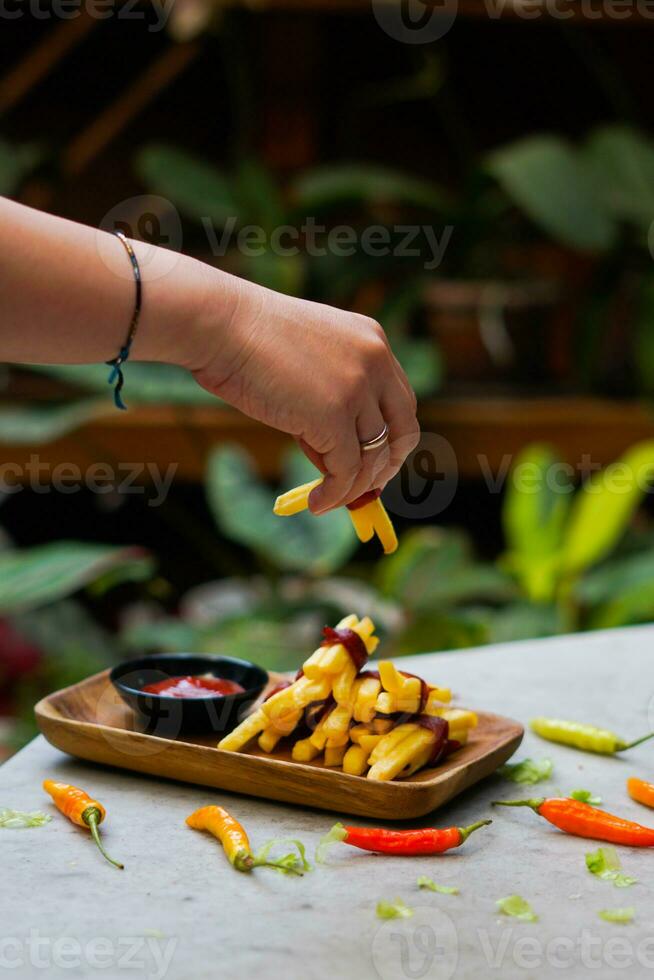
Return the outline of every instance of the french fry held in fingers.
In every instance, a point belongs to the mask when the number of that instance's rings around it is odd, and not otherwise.
[[[478,720],[474,711],[452,706],[450,689],[427,684],[419,677],[399,669],[389,661],[379,661],[376,671],[366,667],[368,658],[378,644],[373,620],[352,614],[344,617],[335,628],[325,627],[323,642],[306,660],[294,681],[278,687],[236,728],[222,739],[217,747],[231,751],[240,751],[253,744],[266,753],[275,753],[292,739],[291,756],[296,763],[317,763],[327,768],[340,769],[348,775],[382,781],[410,777],[422,768],[437,765],[442,758],[466,743]]]
[[[355,532],[362,542],[369,542],[375,533],[383,547],[384,554],[391,554],[397,549],[398,541],[393,525],[379,497],[379,491],[369,491],[350,504],[348,508]],[[309,495],[322,481],[322,477],[308,483],[297,487],[277,497],[272,511],[279,516],[292,516],[308,508]]]

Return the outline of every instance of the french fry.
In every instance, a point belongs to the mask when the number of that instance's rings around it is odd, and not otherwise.
[[[378,718],[374,718],[370,724],[372,731],[376,734],[387,734],[393,727],[394,723],[392,719]]]
[[[377,697],[381,689],[381,682],[378,678],[372,677],[365,677],[360,680],[356,695],[353,713],[353,717],[356,722],[368,723],[375,717]]]
[[[347,665],[352,663],[351,657],[345,648],[339,643],[324,649],[325,655],[320,661],[320,668],[322,672],[334,675],[339,674]],[[364,618],[350,628],[360,636],[364,643],[368,654],[372,654],[378,645],[379,638],[372,636],[374,625],[368,616]]]
[[[292,759],[297,762],[307,763],[313,761],[320,753],[322,750],[313,745],[310,738],[305,738],[295,742],[292,751]]]
[[[452,697],[451,689],[436,687],[430,685],[430,688],[426,705],[424,709],[424,713],[431,714],[433,709],[437,709],[450,702]]]
[[[340,767],[343,761],[349,740],[341,744],[333,744],[333,739],[328,739],[325,747],[324,756],[324,762],[326,767]]]
[[[398,545],[397,537],[392,523],[380,499],[377,498],[349,512],[356,534],[362,542],[368,542],[375,532],[382,545],[385,554],[389,554],[395,551]],[[323,478],[319,477],[315,480],[287,491],[276,498],[272,511],[279,516],[292,516],[308,508],[309,494],[321,483]]]
[[[258,744],[260,749],[268,753],[272,752],[280,740],[283,736],[283,734],[272,727],[269,727],[261,733],[258,739]]]
[[[409,777],[429,763],[432,752],[432,746],[427,746],[419,753],[417,753],[413,759],[398,775],[404,778]]]
[[[394,707],[390,709],[391,699],[385,699],[381,702],[388,707],[381,708],[378,698],[378,711],[386,713],[402,712],[409,714],[414,714],[419,710],[422,690],[422,683],[418,677],[406,677],[389,661],[380,661],[378,666],[381,682],[385,690],[394,696]]]
[[[271,722],[267,728],[260,734],[258,741],[259,747],[264,751],[269,752],[273,751],[280,739],[289,734],[295,729],[302,716],[302,711],[297,709],[291,710],[289,709],[282,719],[283,724],[278,724],[277,721]]]
[[[326,658],[327,653],[333,650],[337,651],[340,647],[340,643],[329,647],[320,646],[314,652],[305,662],[302,667],[305,676],[314,679],[321,679],[326,672],[321,665]],[[358,622],[358,616],[351,614],[342,619],[337,625],[336,629],[354,629]]]
[[[356,695],[355,690],[355,681],[357,668],[350,658],[349,661],[334,679],[332,690],[333,695],[338,705],[348,705],[351,718]]]
[[[383,715],[393,715],[397,710],[397,704],[395,695],[386,691],[381,691],[376,699],[375,708],[376,713]]]
[[[456,728],[458,729],[463,728],[468,729],[475,728],[478,723],[478,718],[475,712],[467,709],[443,707],[429,713],[435,716],[444,718],[448,723],[451,729]]]
[[[377,498],[364,506],[361,510],[368,512],[372,521],[375,532],[381,543],[385,554],[390,554],[397,550],[398,544],[398,540],[392,523],[380,498]]]
[[[410,766],[414,759],[420,758],[425,749],[433,745],[434,739],[433,733],[426,729],[415,725],[415,730],[404,737],[388,752],[384,753],[381,758],[373,764],[368,773],[367,778],[378,781],[384,781],[391,780],[401,772],[405,767]],[[380,748],[378,744],[372,755]]]
[[[373,765],[382,759],[396,747],[404,738],[413,733],[420,727],[414,723],[404,723],[393,728],[377,743],[370,756],[370,764]]]
[[[348,511],[357,536],[361,542],[365,543],[371,540],[374,535],[374,527],[369,515],[365,511],[365,507]]]
[[[329,713],[325,720],[322,730],[328,739],[339,738],[344,738],[349,740],[349,728],[351,717],[351,709],[346,705],[337,704]]]
[[[272,511],[279,516],[292,516],[308,508],[308,499],[311,492],[321,483],[323,478],[320,477],[310,482],[292,489],[277,497]]]
[[[368,769],[367,758],[367,754],[362,745],[358,745],[352,744],[347,750],[344,755],[342,762],[343,771],[348,774],[360,776]]]
[[[396,694],[400,693],[407,679],[402,675],[391,661],[386,661],[380,660],[378,664],[378,669],[381,683],[386,691],[392,693]]]
[[[268,726],[270,720],[260,707],[239,725],[224,737],[218,744],[218,748],[229,751],[238,751],[243,748],[255,737]]]

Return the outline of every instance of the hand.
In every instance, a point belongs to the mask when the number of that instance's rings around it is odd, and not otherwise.
[[[370,318],[280,294],[230,276],[232,293],[228,315],[220,327],[219,306],[208,307],[201,336],[193,335],[194,349],[187,362],[199,384],[251,417],[295,437],[307,455],[326,475],[322,485],[312,492],[309,504],[314,515],[348,503],[370,489],[382,489],[398,470],[419,439],[415,396],[403,371],[392,352],[382,328]],[[387,423],[390,440],[377,450],[362,453],[360,444],[377,436]],[[223,279],[214,303],[225,303],[225,283]]]

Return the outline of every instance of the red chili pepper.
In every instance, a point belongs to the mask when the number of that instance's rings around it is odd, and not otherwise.
[[[323,629],[324,640],[320,646],[331,646],[337,644],[341,644],[347,651],[358,672],[365,665],[368,659],[368,653],[364,642],[356,632],[347,628],[334,629],[326,625]]]
[[[367,828],[347,826],[336,824],[322,842],[323,846],[338,840],[355,847],[373,852],[404,856],[438,854],[459,846],[476,830],[491,823],[491,820],[482,820],[467,827],[429,828],[414,830],[393,831],[382,828]]]
[[[654,845],[654,829],[649,828],[598,809],[584,802],[566,798],[537,798],[514,801],[495,801],[494,805],[515,806],[527,806],[561,830],[572,835],[623,845],[649,847]]]

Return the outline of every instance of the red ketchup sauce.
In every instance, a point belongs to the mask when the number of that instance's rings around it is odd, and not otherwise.
[[[220,695],[224,696],[241,693],[246,689],[236,682],[221,678],[189,675],[169,677],[162,680],[145,685],[142,689],[142,693],[159,694],[180,698],[199,698],[214,695]]]

